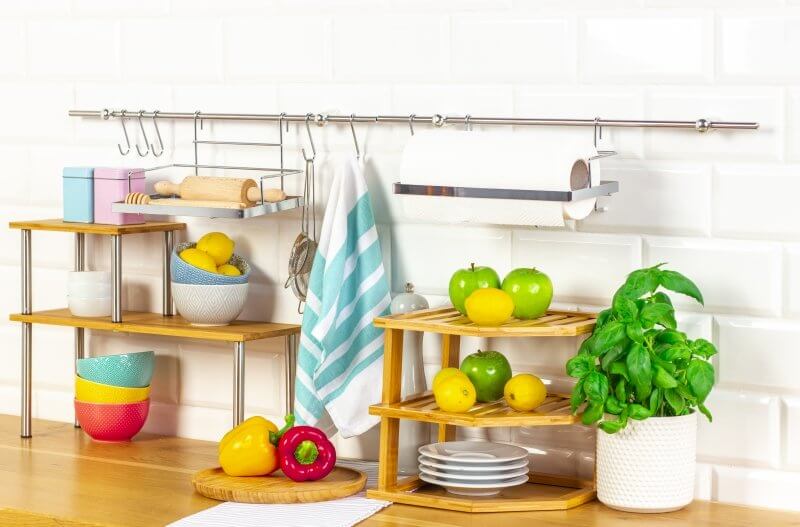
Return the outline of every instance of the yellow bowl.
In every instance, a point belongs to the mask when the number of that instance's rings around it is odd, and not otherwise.
[[[76,376],[75,381],[76,400],[89,403],[122,404],[133,403],[145,400],[149,397],[150,390],[150,386],[138,388],[121,387],[98,383]]]

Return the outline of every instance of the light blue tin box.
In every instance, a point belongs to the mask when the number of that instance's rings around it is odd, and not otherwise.
[[[68,222],[94,223],[94,186],[93,174],[94,168],[88,167],[64,167],[63,172],[63,220]]]

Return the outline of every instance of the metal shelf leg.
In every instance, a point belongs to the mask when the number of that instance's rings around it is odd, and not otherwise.
[[[83,271],[85,268],[85,233],[75,233],[74,246],[74,271]],[[77,361],[85,356],[85,335],[84,328],[75,328],[74,334],[75,373],[77,376]],[[77,428],[81,427],[75,415],[74,422],[74,426]]]
[[[112,235],[111,240],[112,244],[111,263],[112,289],[112,322],[118,323],[122,321],[122,278],[121,273],[122,239],[122,235]]]
[[[245,377],[245,342],[234,342],[234,349],[233,387],[233,427],[238,426],[244,419]]]
[[[164,316],[170,316],[174,314],[171,290],[171,274],[170,261],[173,248],[173,231],[164,231],[163,259],[162,272],[162,312]]]
[[[294,414],[294,397],[295,391],[296,369],[297,354],[298,334],[292,334],[285,337],[286,346],[285,361],[285,369],[286,377],[285,381],[286,393],[286,414]]]
[[[32,403],[32,323],[22,323],[21,376],[21,438],[31,438]],[[30,314],[32,310],[32,289],[31,246],[31,230],[22,229],[21,234],[21,309],[23,314]]]

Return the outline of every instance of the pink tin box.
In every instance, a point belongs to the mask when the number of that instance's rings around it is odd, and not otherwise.
[[[129,192],[145,192],[145,178],[142,169],[134,168],[94,168],[94,222],[98,223],[118,225],[144,223],[144,218],[143,214],[123,213],[116,213],[111,210],[112,203],[123,201]]]

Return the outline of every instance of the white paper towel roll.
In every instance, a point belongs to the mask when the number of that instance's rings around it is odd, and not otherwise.
[[[588,159],[593,153],[587,138],[579,136],[573,138],[555,137],[551,139],[538,137],[533,139],[522,134],[433,130],[418,133],[411,138],[403,151],[400,182],[408,184],[445,186],[538,190],[576,190],[587,186],[587,176],[574,178],[573,167],[577,160],[584,169],[589,166]],[[563,226],[566,219],[584,219],[594,208],[596,198],[569,203],[521,200],[401,195],[404,211],[410,218],[449,223],[468,222],[480,223],[543,226]],[[591,161],[592,182],[597,181],[598,162]]]

